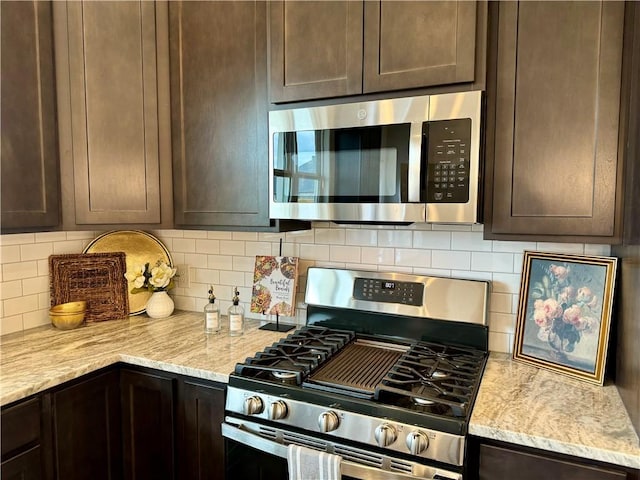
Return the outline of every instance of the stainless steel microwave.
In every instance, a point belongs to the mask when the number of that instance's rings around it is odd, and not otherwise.
[[[276,219],[325,220],[341,222],[404,223],[423,222],[446,223],[478,223],[481,144],[482,91],[400,98],[273,111],[269,112],[269,173],[270,217]]]

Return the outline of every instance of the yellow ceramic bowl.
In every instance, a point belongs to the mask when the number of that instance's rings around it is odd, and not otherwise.
[[[68,330],[76,328],[81,325],[84,321],[86,312],[84,311],[72,313],[64,313],[52,312],[50,309],[49,314],[52,324],[57,328],[63,330]]]
[[[64,303],[56,305],[50,308],[50,312],[55,313],[67,313],[65,314],[74,313],[78,313],[86,311],[87,301],[74,301],[72,302]]]

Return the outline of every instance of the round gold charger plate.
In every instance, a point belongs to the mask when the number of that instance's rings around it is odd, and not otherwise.
[[[159,259],[172,266],[171,254],[162,243],[154,236],[146,232],[135,230],[121,230],[108,232],[99,236],[89,243],[82,253],[101,253],[122,252],[126,253],[126,267],[128,272],[134,266],[149,263],[153,266]],[[140,314],[146,312],[146,304],[151,295],[150,291],[133,294],[129,293],[133,287],[129,281],[128,290],[128,295],[130,315]]]

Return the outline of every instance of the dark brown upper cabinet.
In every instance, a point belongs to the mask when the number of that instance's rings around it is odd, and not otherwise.
[[[282,228],[284,223],[270,221],[268,209],[268,176],[266,2],[248,2],[211,1],[207,2],[169,2],[170,30],[171,113],[172,117],[174,216],[176,226],[186,228],[227,229],[258,229]]]
[[[487,75],[488,89],[486,219],[485,238],[612,243],[620,242],[623,230],[624,189],[623,182],[625,155],[629,112],[627,99],[630,91],[629,68],[622,59],[629,58],[630,45],[625,36],[633,24],[629,17],[631,6],[627,4],[627,22],[624,2],[527,2],[497,2],[491,5],[489,64]]]
[[[476,81],[476,44],[477,22],[479,18],[485,19],[485,3],[446,1],[417,2],[413,1],[274,1],[269,3],[270,13],[270,101],[275,103],[455,84]]]
[[[168,88],[167,6],[165,2],[127,1],[80,2],[54,2],[54,16],[58,90],[61,166],[63,182],[63,222],[65,229],[85,228],[89,225],[170,226],[172,210],[169,109]]]
[[[60,223],[60,194],[55,93],[55,82],[51,2],[19,2],[1,1],[1,69],[2,73],[0,107],[1,141],[1,209],[0,227],[3,232],[51,229]]]

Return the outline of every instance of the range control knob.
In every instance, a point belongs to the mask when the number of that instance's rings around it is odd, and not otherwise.
[[[244,415],[254,415],[262,413],[264,409],[264,405],[262,399],[257,396],[252,396],[246,398],[244,402],[243,411]]]
[[[407,435],[406,439],[406,443],[407,447],[413,455],[419,455],[428,448],[429,442],[427,435],[420,431],[412,431]]]
[[[326,411],[321,413],[318,419],[318,424],[321,432],[330,432],[335,430],[339,427],[340,423],[340,419],[337,413],[333,411]]]
[[[378,426],[375,430],[374,435],[377,442],[378,446],[383,447],[389,446],[394,443],[397,438],[397,433],[395,427],[389,424],[385,423]]]
[[[269,419],[274,420],[278,420],[286,418],[288,414],[288,408],[285,402],[281,400],[273,402],[269,405],[268,413]]]

